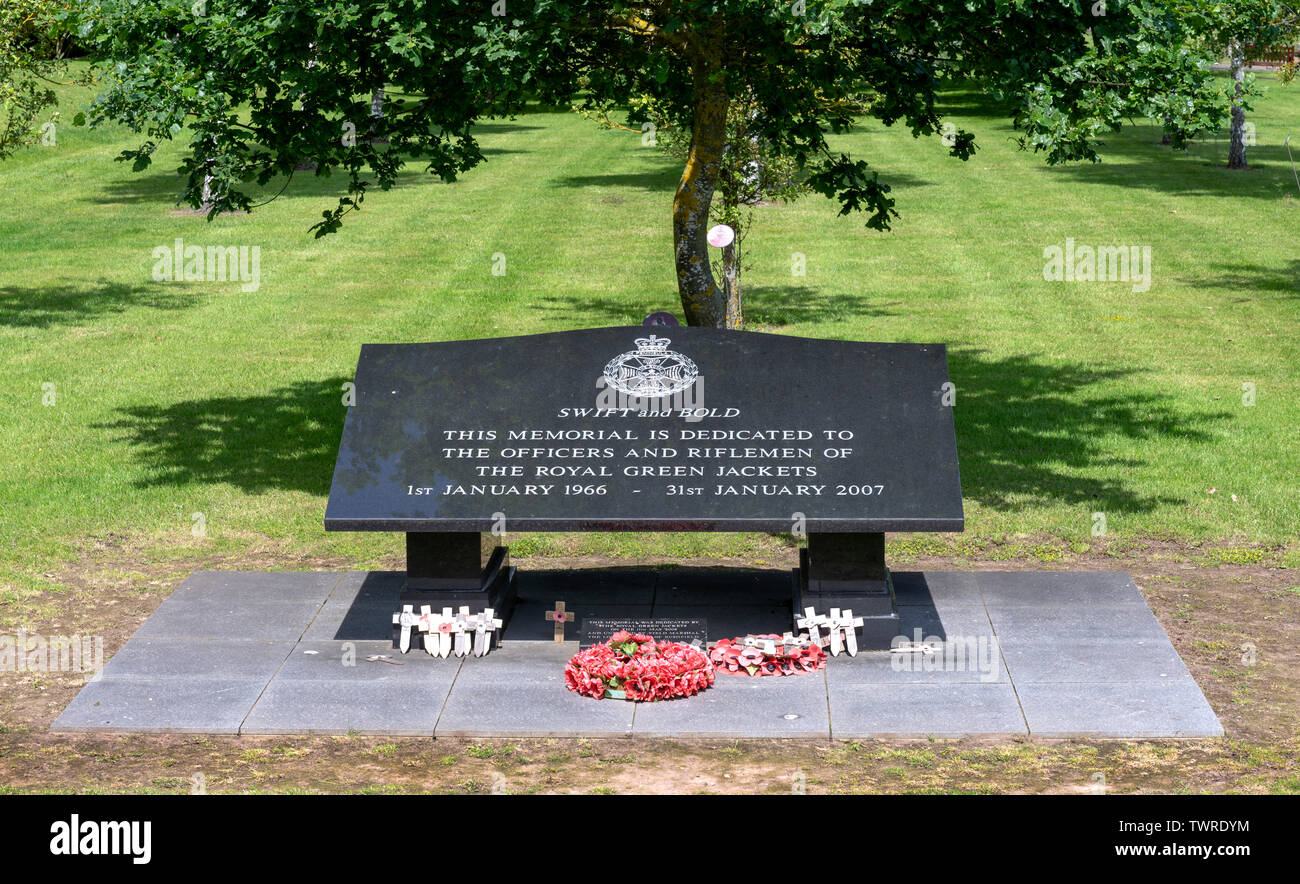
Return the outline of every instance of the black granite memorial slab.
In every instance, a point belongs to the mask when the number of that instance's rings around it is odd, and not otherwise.
[[[790,531],[803,513],[806,531],[962,530],[963,519],[951,409],[942,404],[948,375],[943,345],[860,343],[699,328],[674,328],[670,338],[632,327],[426,344],[371,344],[363,346],[356,376],[356,403],[348,412],[324,522],[328,530],[491,531],[503,517],[508,531],[701,530]],[[640,392],[674,391],[669,396],[641,399],[613,387],[608,371],[621,386]]]
[[[480,545],[478,535],[523,531],[770,531],[809,535],[797,604],[852,606],[857,614],[894,619],[893,596],[883,558],[883,531],[961,531],[963,516],[945,348],[938,344],[894,344],[812,339],[728,330],[680,327],[614,327],[505,338],[420,344],[364,344],[355,377],[357,403],[349,408],[325,516],[326,529],[408,532],[408,592],[458,594],[482,592],[509,563],[504,551]]]

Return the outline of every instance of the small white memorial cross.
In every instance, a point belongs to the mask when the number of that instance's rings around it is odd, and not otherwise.
[[[441,615],[431,619],[431,629],[425,645],[431,655],[445,658],[451,653],[452,645],[452,636],[455,626],[455,621],[451,607],[442,608]]]
[[[809,632],[810,643],[820,645],[824,644],[820,633],[819,628],[827,623],[826,615],[818,615],[813,607],[807,607],[803,618],[796,621],[796,626]]]
[[[863,626],[865,620],[861,617],[854,617],[851,609],[845,609],[839,619],[834,619],[835,611],[832,609],[833,627],[836,631],[843,630],[844,636],[844,646],[850,656],[856,656],[858,648],[856,635],[857,629]]]
[[[838,656],[842,649],[842,643],[841,612],[839,608],[831,608],[829,617],[826,622],[830,644],[830,653],[834,656]]]
[[[792,633],[787,631],[783,635],[780,642],[781,653],[787,656],[797,651],[811,646],[811,639],[800,636],[796,637]]]
[[[429,648],[430,646],[429,635],[432,629],[433,617],[430,605],[421,605],[419,615],[416,622],[418,630],[423,634],[422,638],[423,646],[428,653],[433,653]]]
[[[453,622],[454,646],[454,653],[461,658],[471,653],[472,640],[471,632],[473,628],[470,619],[470,610],[468,606],[461,606]]]
[[[494,617],[495,611],[491,608],[487,608],[483,613],[472,618],[475,635],[474,640],[474,655],[479,656],[484,656],[490,651],[493,631],[503,628],[503,620]]]
[[[470,610],[468,606],[461,606],[458,613],[453,620],[454,652],[457,656],[462,657],[469,655],[471,651],[472,643],[470,616]]]
[[[402,610],[393,614],[393,625],[399,628],[399,647],[403,654],[407,653],[410,648],[412,631],[418,628],[418,619],[414,613],[413,605],[402,605]]]

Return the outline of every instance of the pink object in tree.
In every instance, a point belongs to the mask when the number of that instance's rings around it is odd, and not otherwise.
[[[723,224],[712,227],[707,234],[707,240],[713,247],[723,248],[729,245],[734,241],[735,235],[734,230],[727,225]]]

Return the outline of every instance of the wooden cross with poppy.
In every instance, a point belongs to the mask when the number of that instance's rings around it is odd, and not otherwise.
[[[431,617],[429,621],[429,635],[425,640],[426,648],[431,655],[445,658],[450,655],[452,648],[452,636],[455,631],[455,620],[451,607],[444,607],[440,616]]]
[[[554,610],[546,612],[546,619],[554,622],[554,642],[561,643],[565,641],[565,623],[574,622],[575,617],[574,613],[565,610],[565,601],[556,601]]]

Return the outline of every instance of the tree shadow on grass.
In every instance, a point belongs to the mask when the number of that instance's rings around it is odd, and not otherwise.
[[[253,494],[275,489],[328,494],[345,417],[342,386],[353,378],[340,375],[316,381],[299,381],[262,395],[200,398],[159,405],[132,406],[121,410],[119,419],[96,427],[115,431],[128,446],[143,475],[135,481],[138,487],[227,483]]]
[[[191,208],[188,204],[178,202],[184,190],[185,180],[175,172],[155,171],[130,174],[126,177],[102,183],[99,189],[85,198],[90,202],[102,205],[129,203],[154,203],[171,210],[186,210]],[[305,198],[335,200],[347,193],[348,177],[338,169],[327,175],[317,175],[314,168],[296,169],[287,185],[285,176],[275,177],[262,186],[250,181],[241,188],[249,196],[255,209],[274,199]],[[399,172],[390,190],[421,184],[424,179],[439,180],[425,170],[422,162],[408,159],[408,164]],[[487,148],[482,151],[487,156],[517,153],[509,149]],[[368,193],[383,193],[370,175],[371,186]]]
[[[1292,297],[1300,296],[1300,259],[1292,259],[1279,268],[1240,263],[1217,263],[1209,265],[1209,270],[1218,272],[1202,274],[1186,280],[1189,284],[1206,288],[1226,288],[1240,292],[1241,296],[1228,299],[1233,303],[1242,303],[1260,299],[1256,295],[1261,292],[1278,293]],[[1300,205],[1296,209],[1300,214]]]
[[[194,306],[201,297],[182,286],[163,283],[132,285],[101,280],[94,282],[61,283],[31,286],[0,286],[0,326],[38,328],[46,328],[56,325],[86,322],[105,315],[121,313],[135,306],[166,310],[178,310]]]
[[[640,325],[648,314],[656,312],[670,312],[682,321],[681,303],[675,291],[665,292],[661,290],[659,294],[653,291],[647,292],[643,301],[637,302],[627,295],[606,295],[587,293],[577,293],[543,296],[532,306],[557,315],[564,328]]]
[[[881,183],[888,185],[892,188],[916,188],[934,186],[935,182],[912,175],[908,173],[895,171],[872,163],[871,170],[879,173],[879,179]],[[828,207],[836,205],[833,201],[826,200],[826,198],[817,194],[809,194],[806,198],[812,200],[819,200]]]
[[[1280,201],[1288,194],[1295,198],[1298,191],[1285,148],[1279,145],[1260,145],[1247,148],[1248,170],[1226,169],[1227,140],[1208,139],[1191,143],[1186,153],[1158,144],[1159,129],[1138,123],[1130,130],[1105,138],[1098,150],[1102,163],[1072,163],[1055,166],[1042,165],[1041,174],[1068,178],[1076,182],[1157,191],[1173,195],[1260,199]]]
[[[681,167],[669,166],[661,169],[630,173],[610,173],[586,175],[571,175],[554,179],[553,184],[557,187],[620,187],[651,192],[670,193],[678,186],[681,174]],[[878,169],[873,166],[873,171],[879,171],[881,182],[898,188],[932,186],[934,182],[906,173]],[[824,199],[816,194],[805,197],[811,200]]]
[[[885,308],[898,304],[898,301],[885,301],[868,295],[847,293],[841,290],[828,292],[814,286],[789,284],[788,285],[743,287],[742,306],[746,323],[765,326],[783,326],[804,322],[831,322],[860,317],[874,317],[893,316],[895,312]]]
[[[871,297],[841,293],[827,293],[814,286],[787,285],[744,288],[743,309],[747,325],[782,326],[802,322],[827,322],[862,316],[887,316],[895,314],[884,307],[898,302],[873,302]],[[625,296],[576,293],[543,296],[535,306],[546,311],[561,313],[568,317],[595,317],[598,325],[639,325],[648,314],[661,311],[671,313],[684,322],[681,302],[675,291],[658,296],[651,296],[638,303]]]
[[[1167,455],[1160,442],[1173,439],[1210,446],[1217,438],[1214,428],[1231,418],[1230,412],[1193,411],[1177,406],[1168,394],[1133,390],[1122,382],[1138,373],[1128,369],[1095,369],[1044,362],[1026,354],[993,359],[985,350],[961,348],[949,351],[950,374],[956,389],[955,423],[964,497],[999,511],[1030,503],[1079,505],[1085,519],[1092,513],[1146,513],[1161,506],[1186,504],[1186,498],[1149,493],[1131,478],[1153,461]],[[1116,457],[1109,449],[1135,440],[1143,443],[1142,456]]]
[[[101,181],[99,188],[87,194],[84,198],[87,202],[102,205],[108,205],[124,203],[155,202],[170,208],[183,208],[177,202],[185,184],[176,172],[134,172],[120,179]]]
[[[681,176],[681,169],[677,167],[665,167],[633,173],[609,173],[586,175],[571,175],[553,179],[553,185],[557,187],[620,187],[656,192],[672,192],[678,184]]]
[[[475,136],[481,135],[512,134],[531,131],[541,131],[544,127],[506,121],[498,122],[489,121],[474,123],[470,133]]]
[[[999,119],[1009,127],[1016,109],[1013,103],[1000,101],[977,89],[962,87],[953,87],[940,90],[936,100],[936,108],[941,115]]]

